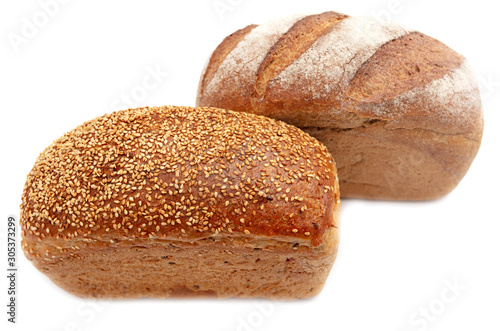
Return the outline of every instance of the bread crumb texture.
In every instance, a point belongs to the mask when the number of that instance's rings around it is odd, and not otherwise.
[[[301,241],[305,245],[318,246],[324,241],[328,228],[336,227],[334,215],[339,206],[338,180],[334,162],[324,146],[311,136],[288,124],[260,116],[212,108],[198,108],[165,106],[124,110],[105,115],[84,123],[61,137],[40,154],[27,178],[21,204],[21,223],[23,238],[33,243],[49,238],[60,238],[62,243],[77,239],[102,239],[165,238],[190,241],[229,233],[237,235]]]

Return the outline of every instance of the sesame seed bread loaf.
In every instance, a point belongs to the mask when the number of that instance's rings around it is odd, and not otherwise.
[[[338,168],[342,197],[356,197],[376,199],[424,200],[442,197],[456,187],[469,168],[479,148],[483,129],[483,117],[478,87],[468,63],[463,57],[440,42],[423,34],[393,23],[381,23],[366,17],[352,17],[334,12],[327,12],[316,15],[298,15],[275,20],[259,25],[250,25],[227,37],[213,52],[201,76],[197,97],[197,106],[211,106],[258,114],[285,121],[302,129],[325,144],[335,159]]]
[[[22,247],[27,258],[56,284],[69,292],[82,297],[117,298],[199,296],[228,297],[263,297],[281,299],[293,299],[314,296],[320,291],[331,268],[337,252],[340,201],[335,163],[323,145],[296,127],[266,117],[213,108],[198,108],[166,106],[119,111],[87,122],[62,136],[41,153],[27,178],[21,206]]]

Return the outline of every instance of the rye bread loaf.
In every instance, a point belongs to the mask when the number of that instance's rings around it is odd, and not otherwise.
[[[27,178],[22,198],[21,213],[22,247],[27,258],[56,284],[69,292],[82,297],[117,298],[199,296],[228,297],[258,297],[293,299],[313,296],[321,290],[337,253],[340,200],[335,165],[325,146],[296,127],[265,117],[212,108],[169,107],[121,110],[87,122],[62,136],[40,154]]]
[[[333,11],[315,15],[298,15],[279,19],[259,25],[250,25],[228,36],[213,52],[201,76],[196,102],[198,106],[210,106],[263,115],[295,125],[325,144],[335,159],[338,169],[342,197],[356,197],[376,199],[424,200],[442,197],[456,187],[467,171],[479,149],[483,127],[483,117],[478,87],[468,62],[460,55],[435,39],[394,23],[380,23],[367,17],[351,17]]]

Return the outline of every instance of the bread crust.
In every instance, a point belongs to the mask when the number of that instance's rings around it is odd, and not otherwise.
[[[201,77],[199,86],[198,91],[205,90],[207,82],[211,81],[221,63],[223,62],[226,57],[238,44],[251,30],[258,25],[250,25],[246,27],[237,31],[230,35],[225,38],[214,51],[207,64],[204,70],[203,76]]]
[[[285,33],[278,40],[267,53],[265,57],[260,64],[256,74],[254,97],[262,96],[266,91],[269,81],[280,73],[292,63],[316,41],[320,37],[332,30],[335,25],[339,23],[349,16],[334,12],[326,12],[321,14],[307,16],[299,20]],[[218,56],[212,56],[211,59],[218,58]],[[252,28],[257,27],[254,24]],[[299,44],[296,40],[300,40]]]
[[[440,42],[423,34],[395,24],[376,22],[367,18],[345,16],[325,31],[324,25],[328,22],[328,15],[321,14],[303,17],[290,28],[278,31],[285,38],[305,21],[315,22],[317,27],[303,39],[300,35],[287,45],[288,62],[268,59],[276,56],[275,45],[261,50],[266,60],[260,63],[268,74],[265,79],[237,64],[244,62],[245,55],[238,51],[228,56],[241,55],[241,61],[222,62],[217,73],[219,79],[207,83],[205,90],[200,90],[197,96],[197,105],[217,107],[258,114],[281,120],[301,128],[325,144],[343,170],[339,172],[342,185],[342,197],[360,197],[376,199],[419,200],[434,199],[445,195],[455,188],[471,164],[479,148],[483,129],[483,116],[478,86],[471,69],[465,58]],[[368,169],[349,170],[352,160],[361,158]],[[246,79],[234,83],[229,75],[234,70]],[[419,165],[400,161],[413,159],[417,157],[425,162]],[[267,31],[265,22],[252,31]],[[253,39],[252,32],[245,37]],[[381,148],[372,152],[373,146]],[[366,128],[376,124],[370,131]],[[311,43],[311,34],[316,39]],[[406,171],[409,175],[399,176]],[[253,88],[254,92],[245,92]]]

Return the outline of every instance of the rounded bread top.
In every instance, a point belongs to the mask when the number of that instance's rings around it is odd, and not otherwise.
[[[299,129],[285,123],[260,116],[219,109],[165,106],[124,110],[105,115],[87,122],[65,134],[40,154],[27,178],[22,200],[20,221],[24,240],[42,241],[46,238],[118,240],[140,238],[163,238],[191,241],[206,237],[221,236],[276,239],[317,246],[323,242],[330,227],[336,227],[334,216],[339,207],[338,181],[334,161],[322,144]]]
[[[369,17],[351,17],[333,11],[315,15],[295,15],[244,28],[227,37],[212,54],[201,77],[197,98],[197,105],[219,107],[269,116],[300,127],[313,127],[347,129],[366,125],[374,120],[387,122],[386,129],[424,129],[446,134],[469,134],[472,139],[482,130],[482,112],[478,86],[470,66],[462,56],[435,39],[397,24],[389,22],[379,22]]]

